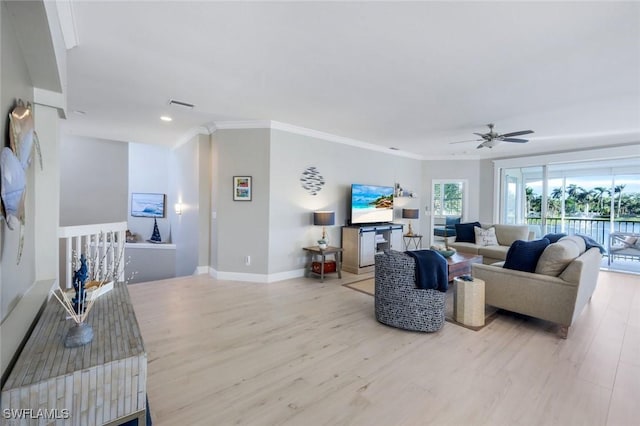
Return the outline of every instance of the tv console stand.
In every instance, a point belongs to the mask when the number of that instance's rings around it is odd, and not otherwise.
[[[342,243],[343,253],[342,266],[343,270],[352,273],[359,274],[374,271],[375,261],[375,255],[389,249],[403,251],[403,224],[381,223],[379,224],[370,224],[346,226],[342,227]]]

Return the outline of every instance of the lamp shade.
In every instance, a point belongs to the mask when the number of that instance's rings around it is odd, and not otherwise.
[[[335,212],[331,211],[318,211],[313,213],[313,224],[317,226],[331,226],[335,224]]]
[[[402,209],[402,218],[407,219],[418,219],[419,217],[419,209]]]

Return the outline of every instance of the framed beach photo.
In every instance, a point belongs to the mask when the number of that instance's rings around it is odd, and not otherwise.
[[[252,201],[252,176],[233,176],[233,201]]]
[[[131,198],[131,216],[136,217],[144,217],[161,218],[165,217],[165,194],[157,193],[132,193]]]

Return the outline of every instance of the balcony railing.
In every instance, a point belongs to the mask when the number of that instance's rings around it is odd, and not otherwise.
[[[606,218],[564,218],[564,231],[562,227],[562,218],[552,217],[546,219],[546,229],[542,230],[542,218],[527,217],[527,224],[535,231],[537,236],[541,237],[547,233],[558,233],[563,232],[569,234],[581,234],[589,236],[607,248],[610,231],[610,220]],[[618,219],[613,222],[613,232],[625,232],[640,233],[640,218],[636,220],[622,219]]]

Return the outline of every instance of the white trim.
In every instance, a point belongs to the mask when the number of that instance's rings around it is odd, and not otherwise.
[[[133,243],[125,243],[125,249],[150,249],[171,250],[176,250],[176,245],[169,243],[154,243],[138,242]]]
[[[206,136],[212,133],[209,128],[209,125],[205,126],[199,126],[191,129],[180,138],[170,149],[174,150],[178,148],[187,143],[199,135],[204,135]]]
[[[69,0],[59,0],[55,2],[57,9],[57,13],[65,46],[67,50],[71,49],[79,45],[79,41],[78,34],[75,22],[75,19],[72,2]]]
[[[194,275],[199,275],[208,274],[210,268],[207,266],[197,266],[193,274]]]
[[[266,129],[279,130],[332,142],[353,146],[369,150],[381,152],[392,155],[421,160],[426,160],[423,156],[408,152],[399,150],[392,150],[388,148],[362,141],[311,129],[275,121],[260,120],[254,121],[236,121],[216,122],[215,127],[220,130],[235,129]]]
[[[68,238],[81,235],[99,234],[101,232],[122,231],[126,231],[127,227],[127,222],[112,222],[114,223],[92,224],[88,225],[66,226],[62,226],[58,228],[58,238]]]
[[[67,115],[66,111],[67,107],[66,96],[62,93],[52,91],[35,87],[34,87],[33,91],[34,103],[35,104],[51,107],[57,110],[59,118],[66,119]]]
[[[606,148],[599,148],[595,149],[551,154],[544,154],[535,156],[517,157],[505,159],[492,160],[496,168],[512,168],[532,166],[539,166],[556,163],[570,163],[634,157],[640,157],[640,144],[630,145]]]
[[[304,269],[300,269],[272,274],[263,274],[243,273],[219,271],[209,266],[209,275],[215,279],[219,280],[232,281],[252,282],[259,283],[270,283],[295,278],[304,277]]]

